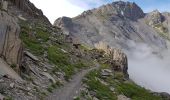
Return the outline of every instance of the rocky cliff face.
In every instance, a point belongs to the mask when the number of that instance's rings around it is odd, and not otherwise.
[[[143,13],[143,12],[140,7],[139,7],[134,3],[118,1],[119,2],[113,2],[112,4],[108,4],[95,9],[89,10],[74,18],[69,18],[65,17],[57,19],[54,25],[62,28],[65,34],[68,34],[78,38],[82,42],[89,45],[94,46],[94,44],[101,42],[105,42],[111,46],[112,47],[116,47],[125,49],[129,49],[129,46],[130,42],[128,41],[132,41],[136,43],[140,42],[149,44],[150,45],[157,48],[167,48],[167,42],[169,34],[169,24],[162,24],[168,21],[166,17],[162,14],[157,11],[147,14]],[[153,28],[153,24],[155,25]]]
[[[42,11],[38,9],[31,3],[27,0],[1,0],[0,3],[0,24],[0,57],[2,58],[0,63],[0,67],[1,71],[0,70],[0,75],[8,75],[13,78],[19,80],[23,80],[16,74],[21,72],[21,68],[23,55],[23,43],[21,42],[20,35],[22,34],[21,29],[21,25],[18,24],[22,21],[30,21],[33,23],[38,21],[44,24],[44,25],[48,25],[51,26],[51,25],[47,18],[43,15]],[[10,66],[14,68],[15,70],[15,71],[11,68],[10,67]]]
[[[51,25],[49,21],[46,16],[44,16],[42,11],[34,6],[35,5],[28,0],[1,0],[0,3],[3,10],[7,11],[12,14],[20,18],[22,17],[26,19],[33,20],[37,19],[41,19],[44,24]]]
[[[19,65],[21,60],[22,52],[22,47],[21,42],[19,38],[20,28],[18,24],[17,25],[17,20],[18,19],[14,18],[7,13],[3,11],[0,11],[0,24],[1,22],[0,27],[0,53],[1,57],[3,57],[7,62],[7,63],[11,65],[12,64]]]

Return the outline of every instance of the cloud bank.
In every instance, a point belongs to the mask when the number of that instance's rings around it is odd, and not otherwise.
[[[146,88],[156,92],[165,92],[170,93],[170,81],[169,76],[170,78],[170,61],[169,63],[170,56],[170,52],[167,50],[163,50],[157,54],[153,53],[154,52],[148,45],[144,44],[136,44],[135,46],[134,44],[131,51],[126,54],[128,54],[129,64],[129,69],[128,71],[131,79],[139,85],[140,85]]]

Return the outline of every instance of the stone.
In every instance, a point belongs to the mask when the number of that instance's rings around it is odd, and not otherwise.
[[[54,83],[56,83],[56,81],[49,73],[45,72],[41,73]]]
[[[119,95],[117,96],[118,100],[130,100],[132,99],[125,97],[127,96],[121,95]]]
[[[30,91],[32,89],[29,87],[27,87],[27,90]]]
[[[2,79],[0,79],[0,83],[3,83],[5,81]]]
[[[47,69],[45,68],[42,69],[44,70],[42,71],[47,72]]]
[[[94,98],[91,100],[100,100],[96,97],[92,97]]]
[[[114,87],[110,87],[110,89],[113,93],[115,90],[115,88]]]
[[[8,10],[8,2],[5,0],[3,0],[2,5],[2,9],[6,11]]]
[[[4,97],[1,93],[0,96],[0,100],[4,100],[5,99],[5,95]]]
[[[112,74],[112,70],[108,69],[102,69],[101,74],[103,77],[111,76]]]
[[[12,88],[14,88],[15,83],[11,83],[10,86]]]
[[[21,15],[18,16],[18,18],[21,20],[26,21],[28,20]]]
[[[27,51],[24,51],[25,55],[31,58],[31,59],[35,61],[39,61],[39,59],[31,53]]]
[[[61,50],[62,52],[67,53],[68,53],[66,50],[62,49]]]

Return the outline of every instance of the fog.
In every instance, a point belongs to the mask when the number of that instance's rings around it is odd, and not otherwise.
[[[129,67],[128,72],[130,76],[130,80],[131,79],[136,83],[141,86],[151,90],[155,92],[165,92],[170,93],[170,60],[169,62],[170,56],[169,57],[170,52],[167,50],[159,50],[162,52],[159,52],[160,54],[153,53],[154,50],[149,47],[148,45],[144,44],[138,44],[130,43],[132,44],[131,47],[132,49],[128,52],[127,52],[129,63]]]

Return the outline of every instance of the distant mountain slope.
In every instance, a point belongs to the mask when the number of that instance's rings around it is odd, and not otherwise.
[[[125,49],[128,49],[130,43],[128,42],[133,42],[137,43],[140,42],[149,44],[151,46],[161,48],[167,48],[167,42],[169,39],[169,33],[170,25],[169,27],[170,18],[169,13],[162,13],[162,14],[157,11],[154,11],[150,13],[146,14],[142,11],[140,7],[134,3],[129,2],[117,1],[119,2],[114,2],[110,4],[105,5],[98,8],[83,12],[82,14],[74,18],[63,17],[56,20],[54,23],[55,26],[59,26],[63,30],[65,34],[68,34],[79,39],[79,41],[88,44],[92,46],[99,43],[99,42],[103,42],[113,47],[117,47]]]

